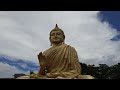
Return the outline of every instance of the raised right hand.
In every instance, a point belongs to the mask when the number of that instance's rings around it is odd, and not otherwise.
[[[41,53],[43,52],[40,52],[38,56],[38,58],[40,66],[46,66],[47,57],[46,56]]]

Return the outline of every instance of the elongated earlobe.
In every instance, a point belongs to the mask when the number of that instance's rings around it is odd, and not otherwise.
[[[63,44],[65,44],[65,41],[63,41]]]
[[[50,46],[52,46],[52,43],[50,43]]]
[[[49,37],[50,42],[50,46],[52,46],[51,39],[51,37]]]

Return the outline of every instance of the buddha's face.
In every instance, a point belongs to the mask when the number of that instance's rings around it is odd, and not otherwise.
[[[50,39],[51,43],[58,44],[63,42],[64,41],[64,37],[62,32],[58,30],[56,31],[52,31],[50,35]]]

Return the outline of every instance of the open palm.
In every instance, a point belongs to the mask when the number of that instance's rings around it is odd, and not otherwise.
[[[45,66],[46,64],[47,57],[46,56],[41,53],[43,52],[40,52],[38,56],[39,63],[41,66]]]

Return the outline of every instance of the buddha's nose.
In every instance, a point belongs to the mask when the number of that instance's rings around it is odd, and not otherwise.
[[[55,37],[57,37],[57,34],[55,34]]]
[[[53,37],[56,39],[57,37],[58,36]]]

